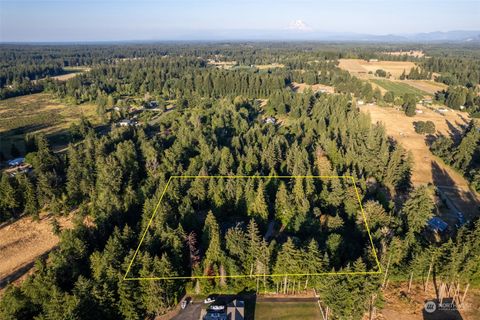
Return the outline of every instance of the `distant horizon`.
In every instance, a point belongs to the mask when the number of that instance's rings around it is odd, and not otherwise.
[[[395,33],[385,34],[369,34],[350,32],[341,33],[329,32],[321,32],[297,33],[296,31],[290,32],[286,35],[278,36],[275,30],[264,31],[258,30],[253,30],[256,32],[261,32],[261,34],[253,37],[245,36],[236,36],[222,35],[230,31],[237,33],[244,30],[227,30],[219,32],[214,35],[209,37],[201,38],[182,36],[176,38],[140,39],[109,39],[87,40],[29,40],[7,41],[0,40],[0,44],[99,44],[103,43],[108,44],[138,43],[142,44],[155,43],[192,43],[245,42],[291,42],[346,43],[417,43],[421,42],[426,43],[455,43],[462,42],[469,43],[463,40],[449,38],[441,39],[428,39],[429,34],[430,35],[442,34],[447,36],[452,33],[465,34],[475,34],[476,37],[472,43],[480,43],[480,30],[457,30],[439,31],[437,30],[428,32],[396,34]],[[427,39],[417,39],[422,35],[427,37]]]
[[[285,39],[314,40],[317,35],[340,35],[399,36],[425,33],[480,30],[480,2],[475,0],[405,0],[401,1],[389,0],[339,0],[335,1],[317,0],[206,0],[202,1],[186,0],[138,0],[134,2],[122,0],[0,0],[0,43],[55,42],[97,42],[142,41],[276,40],[281,41]]]

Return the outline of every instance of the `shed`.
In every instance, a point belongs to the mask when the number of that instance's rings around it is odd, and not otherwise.
[[[273,117],[269,117],[265,119],[265,123],[274,124],[276,123],[276,119]]]
[[[130,126],[134,125],[134,122],[128,119],[125,119],[120,121],[118,123],[119,126]]]

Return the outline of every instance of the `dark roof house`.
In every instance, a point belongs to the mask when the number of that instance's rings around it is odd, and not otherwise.
[[[432,217],[427,223],[429,228],[434,231],[437,232],[443,232],[447,229],[448,225],[447,223],[438,217]]]
[[[234,300],[227,304],[227,319],[230,320],[243,320],[244,318],[244,314],[245,304],[243,300],[234,299]]]

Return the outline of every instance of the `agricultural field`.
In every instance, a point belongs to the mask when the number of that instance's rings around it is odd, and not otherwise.
[[[383,123],[385,127],[387,135],[391,137],[397,141],[413,155],[413,167],[411,180],[414,186],[426,184],[433,184],[439,187],[452,190],[451,196],[455,204],[470,218],[476,216],[480,202],[480,196],[475,192],[470,190],[468,181],[457,172],[431,153],[427,144],[424,136],[416,133],[414,129],[414,121],[432,121],[435,125],[437,132],[457,139],[470,120],[468,113],[450,110],[444,116],[420,105],[416,107],[424,113],[418,114],[414,117],[407,117],[403,111],[392,108],[380,107],[375,105],[371,106],[366,105],[361,107],[362,111],[370,114],[371,119],[373,123]]]
[[[428,94],[428,92],[419,89],[414,87],[409,84],[403,82],[397,81],[393,81],[381,79],[371,79],[370,81],[375,84],[381,87],[387,91],[392,91],[397,96],[402,96],[407,93],[412,94],[414,94],[419,97],[422,97]]]
[[[53,98],[52,95],[45,93],[40,93],[7,99],[0,102],[0,148],[5,156],[9,157],[10,149],[12,142],[22,153],[24,149],[24,136],[29,133],[41,132],[58,141],[60,145],[63,141],[62,136],[70,125],[77,122],[83,116],[95,123],[98,119],[96,113],[96,106],[92,104],[84,104],[76,106],[69,106]]]
[[[407,61],[379,61],[371,62],[361,59],[339,59],[339,67],[350,72],[351,74],[364,79],[370,78],[369,72],[375,73],[376,70],[380,69],[384,70],[392,75],[394,79],[398,79],[404,70],[408,74],[411,68],[416,67],[415,63]]]
[[[421,91],[423,91],[431,95],[433,95],[438,91],[446,90],[448,86],[442,83],[437,82],[430,80],[402,80],[402,83],[404,83]]]

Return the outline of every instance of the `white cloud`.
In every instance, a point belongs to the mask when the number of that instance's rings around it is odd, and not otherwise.
[[[290,22],[288,28],[286,29],[291,30],[306,32],[314,30],[307,24],[302,20],[296,20]]]

